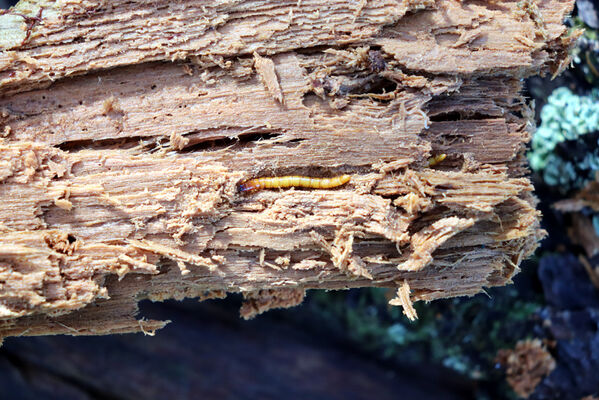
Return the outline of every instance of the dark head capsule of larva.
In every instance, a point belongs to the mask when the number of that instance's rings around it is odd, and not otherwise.
[[[247,192],[253,191],[259,188],[258,187],[258,186],[254,180],[250,180],[242,183],[238,185],[238,191],[242,193]]]

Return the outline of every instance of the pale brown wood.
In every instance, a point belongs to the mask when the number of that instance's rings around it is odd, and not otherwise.
[[[401,302],[412,315],[408,301],[477,294],[486,286],[506,285],[542,235],[522,154],[530,135],[530,110],[521,95],[521,76],[560,69],[571,41],[560,21],[573,6],[573,1],[485,2],[372,0],[360,2],[308,0],[280,2],[259,0],[234,2],[170,1],[83,1],[58,7],[52,2],[23,2],[0,18],[7,28],[0,33],[0,133],[0,335],[99,334],[158,329],[165,323],[136,316],[136,301],[191,297],[222,297],[228,292],[244,292],[248,300],[241,313],[247,318],[270,308],[300,303],[305,288],[339,289],[364,286],[402,287]],[[264,176],[300,175],[328,177],[350,173],[350,183],[332,190],[285,189],[240,193],[237,186],[246,179]],[[437,153],[448,156],[437,164],[427,161]]]

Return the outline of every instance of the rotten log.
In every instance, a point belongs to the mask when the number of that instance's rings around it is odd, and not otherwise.
[[[0,15],[0,204],[0,336],[56,334],[100,334],[155,330],[167,323],[137,316],[137,301],[223,296],[228,292],[243,292],[248,300],[241,313],[248,317],[274,306],[299,304],[306,289],[339,289],[368,286],[400,288],[393,303],[403,305],[410,316],[412,301],[478,294],[484,287],[508,284],[523,259],[532,253],[542,235],[523,153],[531,132],[531,110],[522,94],[522,78],[537,73],[558,73],[567,63],[567,51],[575,36],[568,36],[562,20],[573,7],[573,0],[479,2],[446,0],[296,1],[110,1],[51,2],[26,0]],[[351,174],[350,183],[335,189],[283,189],[239,193],[238,184],[256,177],[299,175],[320,178]]]

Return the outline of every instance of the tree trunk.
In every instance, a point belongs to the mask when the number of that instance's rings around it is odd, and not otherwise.
[[[223,296],[228,292],[246,293],[242,315],[248,317],[270,308],[298,304],[307,288],[336,289],[365,286],[399,287],[396,300],[411,315],[411,301],[477,294],[485,286],[506,285],[542,235],[523,153],[531,132],[531,111],[521,93],[521,78],[538,73],[556,73],[567,64],[567,51],[575,35],[568,37],[561,21],[573,6],[573,0],[479,2],[446,0],[278,1],[91,1],[63,4],[41,1],[23,2],[0,16],[0,134],[0,276],[0,336],[54,334],[100,334],[158,329],[167,322],[137,319],[137,300]],[[240,191],[240,184],[250,179],[291,175],[327,178],[350,174],[349,182],[341,186]]]

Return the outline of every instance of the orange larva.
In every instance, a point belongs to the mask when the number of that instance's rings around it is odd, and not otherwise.
[[[342,175],[332,178],[316,178],[301,176],[264,177],[249,180],[239,185],[239,192],[255,191],[253,190],[283,188],[296,187],[320,189],[327,189],[341,186],[348,182],[352,177],[349,175]]]

